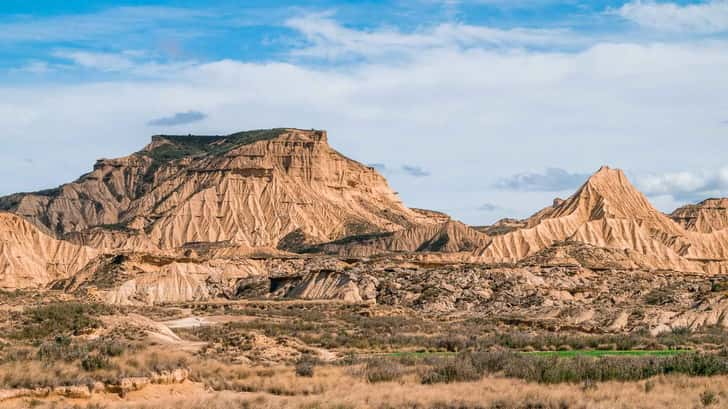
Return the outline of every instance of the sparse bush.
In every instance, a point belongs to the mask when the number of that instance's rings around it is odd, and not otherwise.
[[[95,316],[111,313],[111,307],[100,304],[88,304],[73,302],[66,303],[54,303],[33,308],[24,312],[18,319],[21,323],[20,328],[9,334],[12,339],[21,339],[40,340],[61,335],[69,336],[74,335],[79,335],[87,330],[100,327],[100,322]]]
[[[362,370],[365,378],[369,383],[390,382],[400,379],[405,373],[404,369],[401,364],[393,360],[384,358],[379,358],[377,359],[371,359],[367,361]]]
[[[471,360],[466,357],[460,356],[453,359],[444,359],[434,365],[422,375],[421,380],[423,384],[449,383],[474,381],[481,378],[481,375],[473,365]]]
[[[102,369],[110,368],[110,362],[108,358],[104,356],[97,354],[90,354],[81,359],[81,366],[85,371],[90,372]]]
[[[304,377],[314,377],[315,360],[309,357],[304,355],[296,363],[295,368],[295,372],[297,376]]]
[[[462,336],[454,335],[449,335],[439,339],[436,344],[438,349],[443,349],[449,352],[460,352],[466,349],[468,342],[467,338]]]
[[[700,394],[700,401],[703,406],[710,406],[716,404],[718,400],[716,393],[710,390],[706,390]]]

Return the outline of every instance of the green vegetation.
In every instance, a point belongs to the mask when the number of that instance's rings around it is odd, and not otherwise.
[[[720,355],[696,353],[655,356],[644,355],[630,356],[605,356],[599,357],[578,355],[565,359],[559,356],[549,357],[508,352],[483,352],[481,353],[462,353],[453,357],[430,359],[430,369],[423,373],[421,380],[424,384],[458,382],[478,379],[487,374],[501,374],[507,377],[522,379],[527,381],[547,384],[616,381],[635,381],[650,378],[658,375],[681,374],[692,376],[711,376],[728,374],[728,358]]]
[[[224,346],[231,334],[257,330],[270,337],[293,335],[309,345],[342,351],[349,351],[361,356],[383,354],[424,356],[435,353],[446,355],[466,351],[488,351],[499,348],[525,352],[542,351],[567,351],[560,354],[576,354],[568,351],[657,351],[651,354],[674,354],[676,350],[717,350],[722,345],[728,345],[728,331],[719,327],[704,327],[697,333],[681,328],[655,335],[645,331],[628,334],[581,334],[565,332],[534,332],[515,329],[504,331],[491,321],[475,318],[452,320],[420,315],[391,315],[379,316],[370,314],[370,306],[362,304],[315,303],[297,304],[261,302],[252,302],[223,312],[250,316],[251,320],[226,324],[215,328],[206,327],[193,330],[177,330],[183,336],[191,336],[206,341],[222,338]],[[195,305],[196,314],[224,313],[213,305]],[[596,356],[608,354],[604,352],[592,352]]]
[[[249,144],[259,141],[272,139],[282,134],[286,128],[275,128],[273,129],[255,130],[236,133],[224,136],[188,135],[159,135],[159,137],[171,141],[171,144],[164,144],[150,151],[145,151],[141,153],[148,156],[156,162],[163,163],[183,158],[188,156],[209,155],[220,155],[224,154],[238,146]]]
[[[595,357],[618,356],[670,356],[694,352],[690,350],[567,350],[563,351],[546,351],[526,352],[522,354],[533,356],[569,358],[581,356]]]
[[[100,326],[100,322],[96,317],[100,315],[112,313],[112,308],[102,304],[88,304],[72,302],[63,304],[59,302],[32,308],[13,318],[21,324],[9,333],[9,337],[13,339],[38,341],[59,336],[77,335]]]

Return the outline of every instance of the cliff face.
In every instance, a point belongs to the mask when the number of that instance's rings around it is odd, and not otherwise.
[[[54,238],[42,232],[35,226],[22,218],[12,214],[0,212],[0,289],[13,289],[44,286],[55,280],[68,277],[78,271],[97,255],[95,250],[87,247],[79,246]]]
[[[676,210],[669,216],[675,221],[688,230],[703,233],[710,233],[728,228],[728,198],[722,198],[718,199],[708,199],[695,205],[687,205]]]
[[[289,129],[246,132],[224,136],[156,136],[144,150],[124,158],[99,160],[92,171],[74,182],[46,192],[13,195],[0,199],[0,208],[23,216],[45,230],[78,243],[109,249],[153,245],[166,250],[201,243],[228,243],[236,246],[295,248],[308,244],[330,241],[353,234],[393,231],[417,225],[435,223],[433,218],[406,208],[376,171],[343,156],[328,146],[326,132]]]

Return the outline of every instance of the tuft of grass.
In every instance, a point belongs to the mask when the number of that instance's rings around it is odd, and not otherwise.
[[[716,393],[710,390],[704,390],[700,395],[700,401],[702,405],[706,407],[709,406],[716,404],[718,402],[718,398]]]

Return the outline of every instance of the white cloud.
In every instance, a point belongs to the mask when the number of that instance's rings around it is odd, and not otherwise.
[[[723,167],[716,170],[687,171],[659,174],[654,174],[642,176],[637,179],[637,184],[646,194],[656,196],[670,196],[677,201],[697,201],[711,197],[728,195],[728,167]]]
[[[410,206],[445,210],[469,223],[484,224],[503,216],[523,217],[552,202],[552,192],[499,190],[492,187],[500,179],[532,169],[566,168],[575,173],[590,173],[604,163],[640,173],[666,173],[676,162],[684,169],[721,168],[728,146],[722,121],[728,111],[728,43],[717,41],[680,44],[605,43],[568,53],[530,50],[513,45],[501,48],[467,47],[453,33],[468,33],[467,26],[405,34],[397,32],[344,30],[342,40],[335,40],[341,27],[334,23],[319,44],[332,40],[338,52],[368,56],[365,61],[344,66],[287,62],[250,63],[228,60],[206,63],[162,64],[132,55],[120,55],[133,64],[126,69],[127,60],[84,55],[86,66],[130,72],[125,80],[57,85],[0,85],[0,120],[5,130],[0,137],[0,193],[49,187],[72,179],[89,170],[95,158],[121,156],[141,148],[158,129],[147,126],[149,119],[194,109],[209,115],[206,120],[178,126],[178,132],[221,134],[238,130],[284,126],[328,129],[332,146],[362,163],[386,163],[390,183]],[[401,169],[412,162],[429,171],[430,177],[412,178]],[[32,158],[35,166],[17,178],[17,158]],[[484,203],[498,203],[501,208],[487,213],[477,208]],[[672,192],[652,180],[650,192]],[[387,49],[401,59],[378,53],[377,48]]]
[[[299,31],[309,42],[308,46],[294,50],[292,54],[298,56],[332,59],[361,56],[372,57],[396,56],[400,58],[415,55],[424,51],[436,49],[501,48],[512,47],[560,47],[586,44],[586,40],[576,33],[563,29],[532,29],[522,28],[502,29],[480,26],[446,23],[424,30],[412,33],[404,33],[394,29],[385,28],[368,31],[353,30],[342,26],[332,19],[329,13],[311,14],[288,19],[285,25]]]
[[[57,51],[52,54],[58,58],[69,60],[81,67],[93,69],[101,71],[128,71],[135,67],[135,62],[127,55],[116,53],[104,53],[80,51]]]
[[[153,77],[162,78],[168,75],[181,72],[185,68],[196,66],[200,64],[192,60],[186,61],[176,61],[171,63],[157,62],[150,55],[138,50],[125,50],[117,53],[103,52],[94,52],[79,50],[56,50],[51,54],[56,58],[67,60],[71,63],[57,66],[65,70],[74,69],[84,69],[94,71],[110,73],[122,73],[130,77]]]
[[[683,5],[672,3],[659,3],[652,1],[646,1],[636,0],[624,5],[617,11],[619,15],[640,25],[652,29],[675,32],[716,33],[728,31],[728,0],[711,0],[703,3]]]

